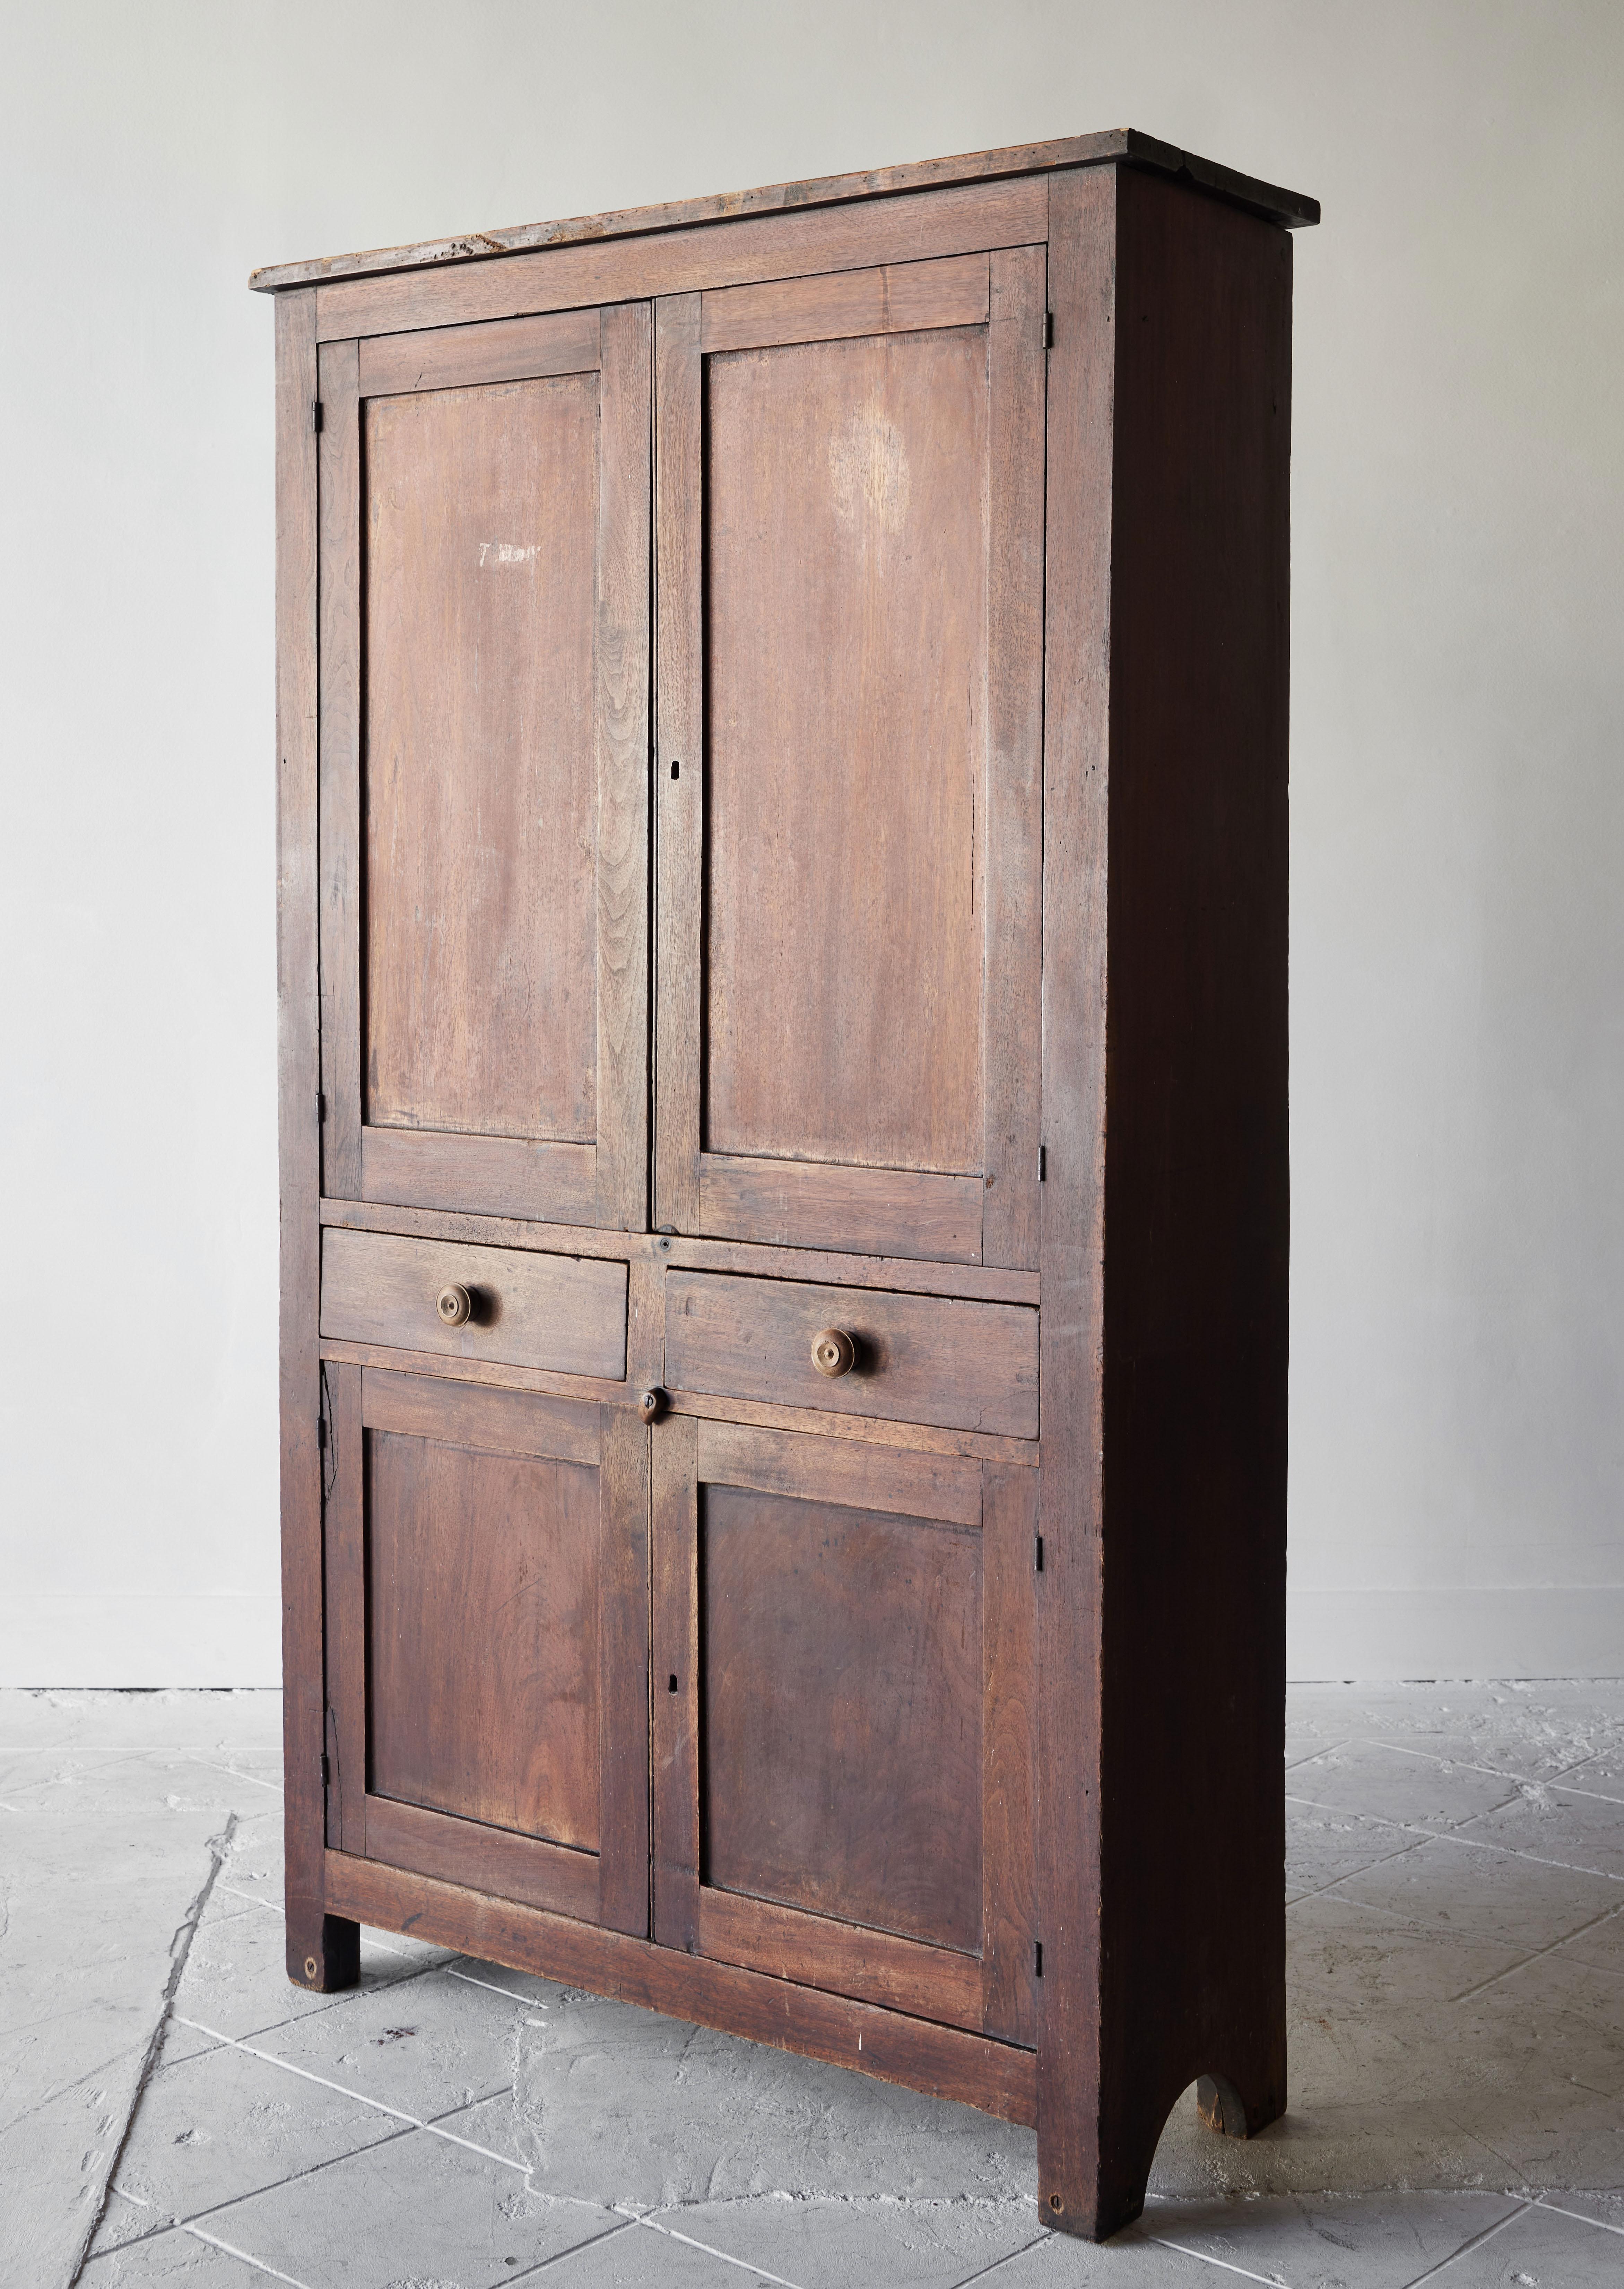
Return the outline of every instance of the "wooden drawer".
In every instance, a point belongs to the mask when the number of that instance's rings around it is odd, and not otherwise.
[[[664,1376],[671,1390],[1035,1439],[1039,1426],[1039,1313],[1033,1307],[673,1270],[666,1278]],[[830,1328],[848,1334],[856,1354],[848,1371],[832,1376],[819,1371],[811,1357],[815,1337]]]
[[[628,1270],[625,1263],[442,1242],[337,1228],[323,1232],[321,1332],[326,1337],[619,1381],[625,1374]],[[473,1316],[463,1325],[447,1326],[441,1318],[437,1299],[447,1286],[461,1286],[473,1300]]]

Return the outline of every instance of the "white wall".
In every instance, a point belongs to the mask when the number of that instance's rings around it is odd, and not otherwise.
[[[251,264],[1128,124],[1324,199],[1325,227],[1298,239],[1294,831],[1293,1674],[1307,1677],[1624,1671],[1624,907],[1623,855],[1624,11],[1616,6],[1029,0],[1027,4],[440,5],[316,0],[33,6],[5,0],[0,94],[4,348],[0,363],[0,764],[4,776],[0,1200],[4,1200],[0,1682],[262,1683],[276,1675],[275,1559],[271,307],[243,285]]]

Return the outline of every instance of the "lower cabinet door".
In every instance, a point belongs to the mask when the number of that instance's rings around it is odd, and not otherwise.
[[[331,1362],[323,1368],[327,1428],[325,1530],[329,1846],[633,1934],[649,1932],[648,1735],[649,1433],[631,1407],[592,1404]]]
[[[821,1436],[762,1431],[673,1416],[654,1430],[654,1926],[660,1942],[1015,2042],[1035,2044],[1034,1717],[1036,1679],[1036,1471]]]

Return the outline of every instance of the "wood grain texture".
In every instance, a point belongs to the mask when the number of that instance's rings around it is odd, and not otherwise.
[[[982,1584],[980,1535],[912,1518],[832,1505],[822,1501],[707,1484],[703,1488],[699,1575],[704,1698],[701,1792],[705,1884],[975,1955],[981,1944]]]
[[[342,1197],[358,1197],[361,1184],[362,1047],[360,1033],[362,878],[361,754],[363,730],[360,409],[355,344],[340,342],[322,347],[317,386],[322,410],[319,445],[320,530],[320,643],[321,1086],[325,1102],[322,1159],[322,1190]]]
[[[1039,1683],[1035,1543],[1039,1504],[1038,1473],[999,1464],[983,1465],[983,1555],[984,1672],[983,1680],[982,2019],[984,2031],[1006,2040],[1035,2046],[1039,2024],[1034,1948],[1039,1937],[1036,1881]]]
[[[667,1278],[666,1375],[673,1389],[913,1421],[1029,1438],[1038,1433],[1038,1314],[1012,1306],[675,1272]],[[819,1374],[809,1357],[814,1336],[827,1326],[845,1328],[858,1344],[857,1363],[837,1379]]]
[[[367,1803],[368,1858],[387,1866],[439,1878],[565,1916],[595,1922],[599,1905],[600,1862],[593,1852],[564,1847],[466,1819],[375,1795]]]
[[[866,1930],[768,1902],[746,1898],[706,1887],[700,1891],[699,1950],[712,1959],[748,1966],[775,1977],[851,1997],[937,2022],[982,2031],[982,1969],[972,1957],[880,1932]]]
[[[278,1335],[286,1942],[289,1976],[324,1990],[352,1984],[358,1974],[358,1931],[354,1922],[327,1914],[324,1900],[326,1698],[323,1663],[322,1392],[316,1341],[319,1253],[320,1136],[314,1101],[320,1086],[318,911],[318,444],[309,410],[318,392],[314,298],[308,291],[281,296],[275,308],[275,502],[278,1180],[281,1237]]]
[[[364,398],[521,380],[595,370],[601,358],[599,312],[583,311],[365,339],[358,344],[360,395]]]
[[[482,259],[530,247],[643,233],[764,212],[824,205],[1023,173],[1108,164],[1120,158],[1184,179],[1287,227],[1318,222],[1318,202],[1182,151],[1135,130],[1115,130],[1014,146],[583,217],[258,268],[250,280],[255,291],[268,291],[341,275]]]
[[[1104,1217],[1103,1482],[1105,1597],[1101,1626],[1101,2060],[1105,2218],[1137,2205],[1162,2124],[1179,2093],[1200,2075],[1222,2078],[1248,2133],[1279,2116],[1286,2102],[1283,1750],[1289,1189],[1287,1111],[1287,744],[1291,242],[1278,229],[1136,174],[1118,189],[1116,485],[1133,513],[1117,516],[1112,547],[1108,1056]],[[1158,2040],[1146,2044],[1144,1997],[1155,1982]]]
[[[1040,180],[1015,179],[810,212],[760,216],[714,229],[678,230],[646,238],[581,244],[514,255],[503,262],[415,271],[394,277],[338,282],[317,288],[317,332],[322,340],[490,321],[514,315],[649,299],[798,275],[918,261],[1037,242],[1043,237],[1047,186]]]
[[[537,1456],[595,1466],[601,1462],[601,1422],[597,1409],[537,1394],[482,1390],[438,1376],[407,1375],[370,1368],[362,1370],[362,1420],[366,1428],[433,1440],[497,1454]]]
[[[590,1852],[599,1849],[599,1567],[603,1529],[596,1469],[526,1456],[485,1453],[394,1432],[369,1433],[366,1533],[367,1692],[370,1793]]]
[[[626,1274],[623,1264],[330,1229],[322,1237],[322,1335],[365,1344],[398,1344],[425,1353],[539,1368],[603,1378],[625,1375]],[[450,1282],[465,1286],[475,1298],[474,1316],[464,1325],[447,1327],[439,1320],[435,1299]]]
[[[987,612],[987,853],[985,874],[983,1035],[984,1045],[982,1256],[988,1263],[1035,1267],[1039,1259],[1044,607],[1043,556],[1047,259],[1041,247],[1002,251],[992,256],[990,336]]]
[[[987,346],[984,328],[760,348],[708,361],[705,388],[706,779],[705,1147],[711,1152],[980,1176],[982,1152],[983,796],[985,769]]]
[[[990,307],[989,259],[983,253],[928,264],[907,264],[724,290],[704,296],[702,348],[707,354],[844,337],[987,323]]]
[[[701,1482],[785,1495],[802,1495],[824,1503],[895,1512],[975,1527],[982,1523],[983,1469],[973,1462],[943,1456],[872,1449],[848,1442],[756,1430],[728,1424],[701,1422],[697,1427],[697,1468]]]
[[[651,1736],[651,1805],[653,1825],[653,1934],[663,1947],[689,1952],[697,1945],[699,1873],[698,1780],[700,1692],[698,1632],[696,1432],[692,1421],[676,1417],[661,1424],[652,1444],[653,1486]]]
[[[601,479],[597,377],[583,373],[372,400],[365,406],[367,695],[364,1091],[368,1125],[591,1143],[597,1126],[597,925],[593,877],[598,802],[593,658]]]
[[[717,1397],[675,1389],[667,1392],[673,1413],[689,1416],[700,1422],[726,1422],[766,1430],[824,1437],[864,1447],[1001,1462],[1017,1468],[1036,1469],[1039,1454],[1035,1441],[875,1418],[767,1405],[730,1395]]]
[[[486,1896],[455,1885],[392,1870],[336,1852],[326,1858],[326,1879],[334,1909],[351,1918],[739,2035],[773,2046],[848,2067],[1030,2126],[1037,2117],[1032,2054],[986,2038],[736,1966],[683,1955],[650,1942]]]
[[[1100,2145],[1100,1708],[1101,1486],[1106,1004],[1106,927],[1113,428],[1116,380],[1116,175],[1104,171],[1063,177],[1050,186],[1048,283],[1055,334],[1048,367],[1046,656],[1043,1106],[1048,1152],[1041,1225],[1043,1424],[1040,1512],[1046,1565],[1039,1584],[1039,1926],[1046,1946],[1039,2052],[1039,2212],[1047,2224],[1082,2234],[1111,2229],[1102,2198]]]
[[[702,969],[701,873],[705,829],[705,710],[703,641],[703,467],[699,296],[661,299],[656,307],[656,611],[657,662],[656,761],[659,958],[657,975],[656,1224],[690,1233],[699,1229],[699,1184]]]
[[[320,1207],[322,1224],[345,1229],[392,1231],[420,1237],[509,1247],[533,1252],[570,1254],[689,1269],[712,1269],[919,1293],[942,1293],[981,1300],[1037,1304],[1040,1294],[1036,1272],[771,1247],[673,1235],[620,1235],[585,1225],[541,1229],[532,1223],[455,1212],[394,1208],[379,1204],[324,1200]]]
[[[597,1912],[604,1925],[643,1937],[650,1930],[649,1735],[651,1435],[632,1408],[605,1405],[600,1408],[602,1453],[601,1489],[603,1532],[600,1565],[599,1820],[600,1878]]]
[[[596,603],[596,1047],[598,1104],[595,1222],[641,1232],[649,1223],[649,974],[650,490],[652,441],[652,323],[647,307],[630,306],[602,312]]]
[[[706,1237],[728,1237],[776,1246],[976,1263],[981,1256],[983,1185],[978,1176],[922,1174],[915,1170],[837,1166],[790,1160],[700,1153],[697,1230]]]
[[[360,1369],[337,1365],[324,1370],[328,1451],[324,1511],[324,1567],[326,1681],[329,1722],[326,1738],[330,1753],[328,1840],[347,1850],[364,1852],[367,1771],[365,1488],[365,1449]]]
[[[338,1338],[322,1338],[318,1348],[322,1360],[412,1375],[440,1376],[464,1385],[498,1392],[530,1393],[563,1398],[576,1403],[625,1400],[625,1378],[606,1379],[500,1364],[475,1359],[439,1355],[390,1344],[354,1342]]]
[[[360,1198],[382,1204],[430,1207],[493,1216],[576,1224],[593,1217],[597,1203],[598,1150],[594,1144],[529,1140],[526,1138],[362,1127]]]

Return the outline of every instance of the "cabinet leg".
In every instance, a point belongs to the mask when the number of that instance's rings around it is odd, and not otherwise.
[[[350,1919],[324,1914],[319,1902],[301,1902],[291,1899],[287,1902],[286,1940],[288,1977],[296,1985],[320,1992],[330,1992],[355,1986],[359,1978],[359,1924]]]

